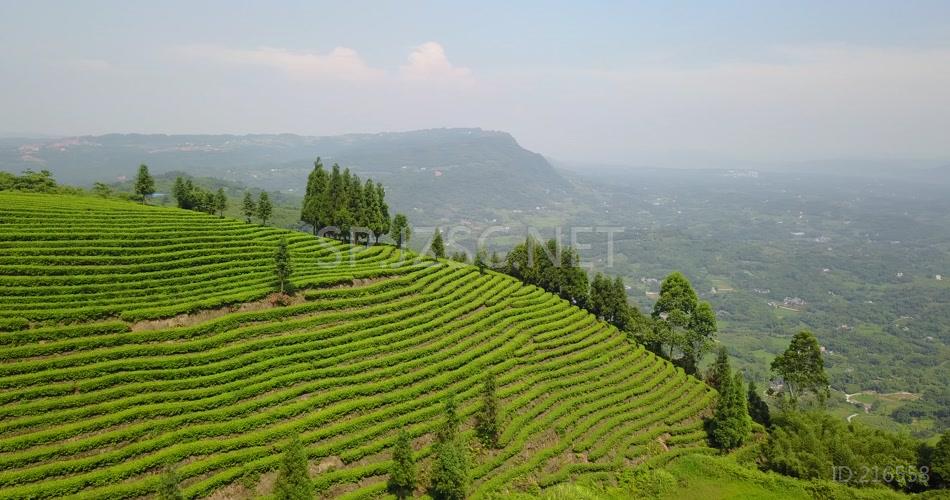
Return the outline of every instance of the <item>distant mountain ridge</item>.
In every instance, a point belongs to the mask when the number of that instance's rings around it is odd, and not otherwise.
[[[216,135],[115,134],[34,140],[14,139],[0,140],[0,169],[16,172],[26,169],[49,169],[61,183],[88,185],[96,181],[116,181],[133,174],[138,164],[146,162],[155,174],[179,170],[198,176],[211,176],[266,189],[300,193],[318,155],[327,167],[336,162],[365,178],[371,177],[384,183],[396,203],[423,213],[438,212],[438,217],[446,217],[446,211],[433,208],[449,206],[470,215],[480,207],[522,209],[545,203],[553,197],[570,196],[571,185],[541,155],[522,148],[509,133],[471,127],[317,137],[288,134]]]

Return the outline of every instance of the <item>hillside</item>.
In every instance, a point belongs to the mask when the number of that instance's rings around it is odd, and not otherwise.
[[[0,166],[14,173],[28,168],[50,170],[61,183],[91,185],[94,181],[111,182],[122,179],[138,164],[147,163],[155,174],[179,170],[195,176],[210,176],[267,189],[302,194],[302,181],[313,167],[314,158],[320,155],[327,166],[335,162],[350,168],[363,177],[371,177],[384,183],[394,204],[412,209],[417,220],[422,216],[426,224],[446,215],[448,207],[452,216],[480,219],[493,215],[485,209],[530,209],[570,194],[569,185],[541,155],[522,148],[509,133],[463,128],[316,137],[289,134],[261,135],[165,135],[115,134],[39,140],[19,139],[0,139]]]
[[[175,467],[187,497],[238,498],[270,494],[279,457],[293,433],[301,435],[318,492],[325,496],[373,496],[384,492],[396,430],[409,431],[424,474],[444,402],[451,395],[458,402],[465,435],[470,436],[481,381],[488,372],[497,377],[502,414],[500,448],[488,451],[473,445],[472,496],[550,485],[588,473],[600,473],[706,449],[701,419],[715,395],[709,388],[629,341],[623,334],[557,297],[508,277],[452,262],[415,259],[389,246],[349,247],[331,240],[174,209],[81,197],[0,193],[0,327],[0,378],[0,497],[9,498],[72,496],[87,498],[135,497],[157,492],[163,467]],[[289,240],[298,295],[285,306],[271,299],[273,251],[281,236]]]

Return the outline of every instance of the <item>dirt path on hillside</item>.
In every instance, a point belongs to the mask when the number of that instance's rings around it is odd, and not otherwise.
[[[139,321],[132,324],[131,328],[132,332],[190,326],[238,312],[260,311],[280,307],[296,305],[306,302],[305,292],[316,289],[301,289],[294,295],[273,293],[262,299],[189,313],[182,314],[167,318]],[[333,286],[319,289],[331,289],[363,287],[391,278],[387,277],[378,277],[374,278],[354,278],[351,283]]]

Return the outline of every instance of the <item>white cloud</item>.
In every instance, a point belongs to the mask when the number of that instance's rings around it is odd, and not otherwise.
[[[439,43],[430,41],[422,44],[413,49],[408,58],[408,64],[400,67],[400,75],[405,79],[411,81],[444,82],[469,82],[471,77],[471,71],[467,68],[453,66],[446,56],[444,49]]]
[[[465,84],[471,82],[471,72],[468,68],[456,67],[450,63],[440,43],[430,41],[415,47],[408,57],[408,64],[400,66],[397,74],[369,66],[355,49],[344,47],[337,47],[326,53],[291,51],[283,48],[263,47],[250,50],[234,49],[210,45],[194,45],[177,48],[176,53],[185,57],[227,64],[264,67],[278,70],[296,80],[337,80],[363,82],[368,81],[449,84]]]
[[[179,52],[191,57],[233,64],[252,65],[276,69],[295,79],[324,80],[364,81],[377,79],[385,75],[382,71],[368,66],[354,49],[343,47],[337,47],[325,54],[310,52],[296,52],[279,48],[263,47],[251,50],[242,50],[204,45],[195,45],[180,48]]]

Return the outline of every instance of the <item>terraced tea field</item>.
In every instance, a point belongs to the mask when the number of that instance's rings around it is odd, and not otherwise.
[[[405,428],[413,438],[423,477],[445,398],[454,394],[469,437],[482,380],[488,372],[496,375],[503,416],[499,450],[473,448],[471,496],[480,497],[530,484],[549,485],[583,474],[608,474],[620,467],[662,462],[682,453],[706,451],[701,419],[715,396],[711,389],[627,340],[623,334],[553,295],[509,277],[446,261],[407,259],[391,246],[353,247],[307,235],[179,210],[81,197],[0,193],[0,462],[0,498],[128,498],[155,495],[165,466],[175,467],[186,497],[244,498],[269,494],[280,453],[294,433],[304,442],[319,496],[372,497],[384,495],[392,447],[398,431]],[[262,301],[273,289],[273,251],[280,237],[289,239],[298,299],[274,308]],[[182,316],[168,328],[154,320],[206,310],[215,312]],[[255,301],[260,307],[240,309],[238,305]]]

